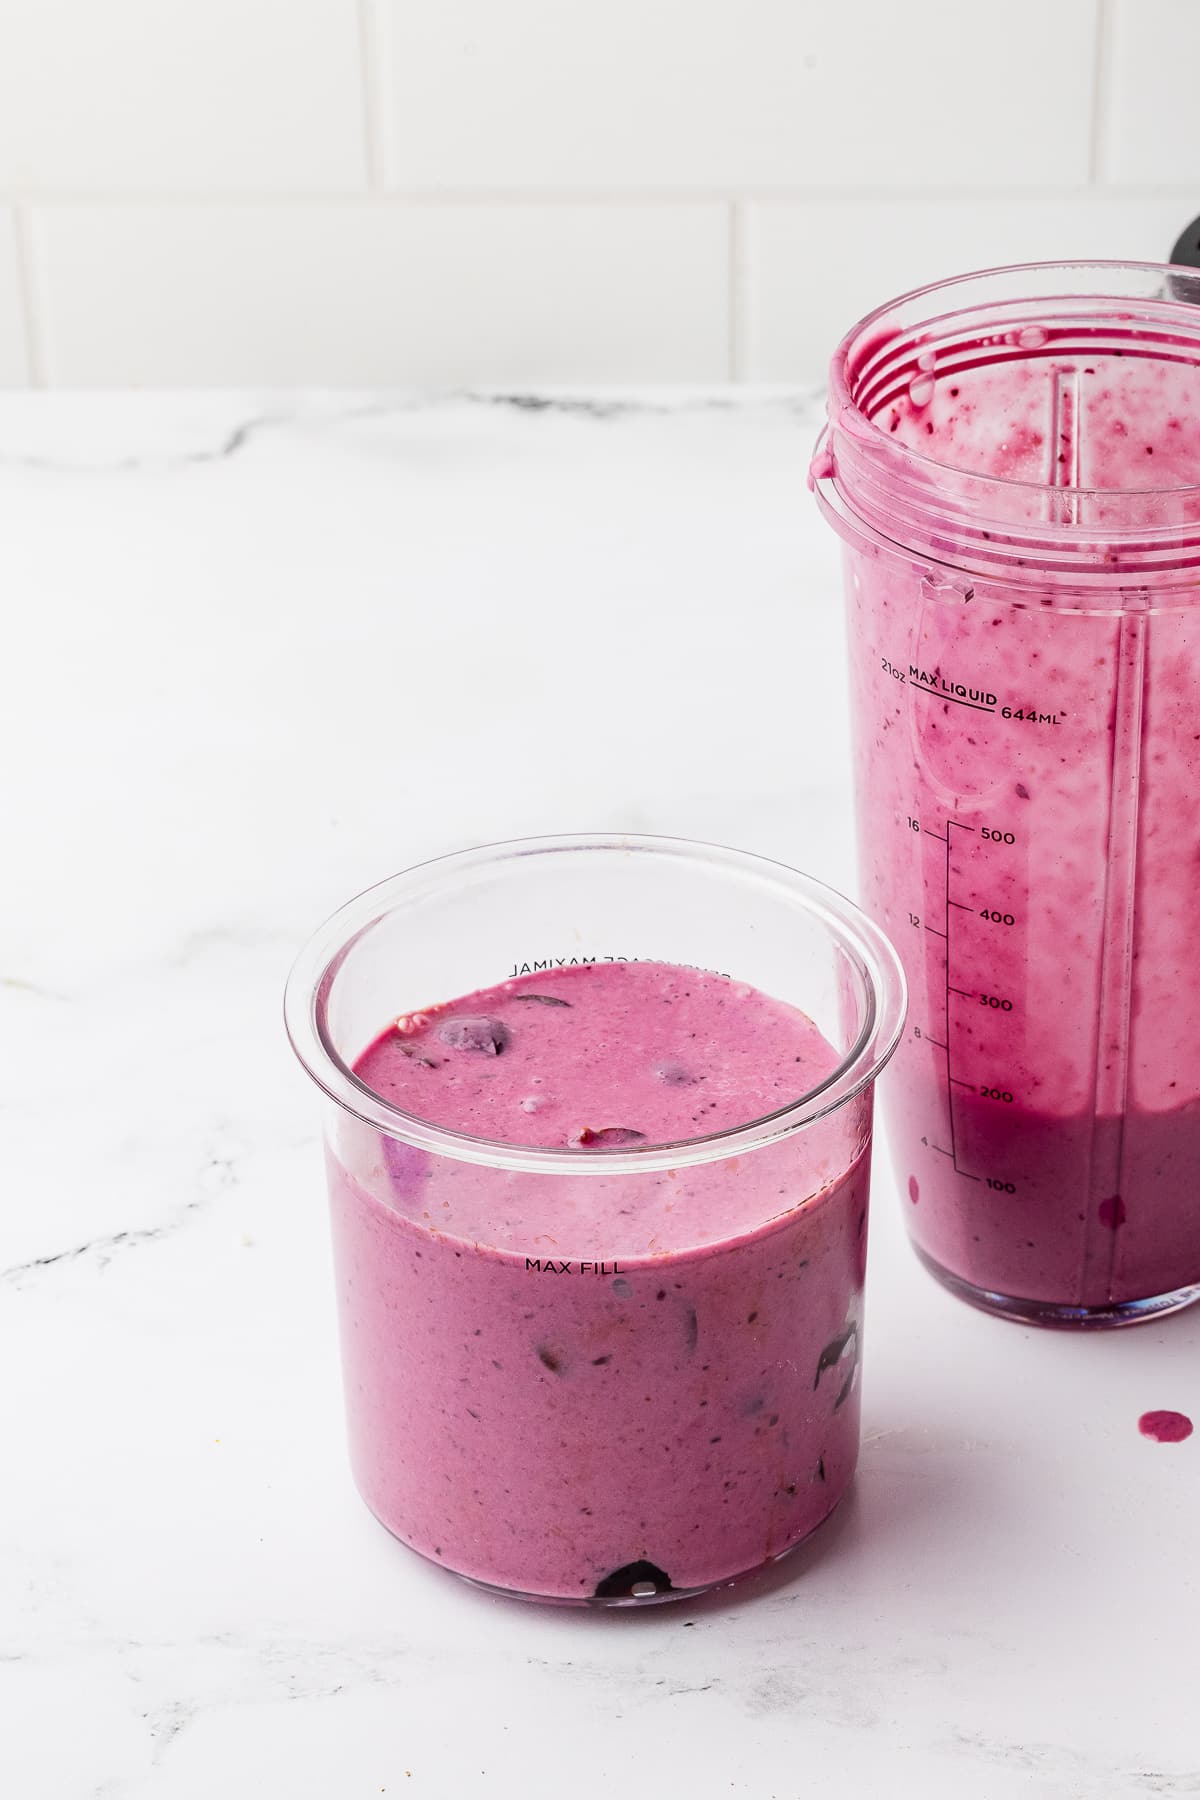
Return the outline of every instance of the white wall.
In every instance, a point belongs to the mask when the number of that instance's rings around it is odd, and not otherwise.
[[[1014,260],[1093,254],[1161,258],[1200,203],[1200,0],[656,0],[0,0],[0,383],[21,384],[700,382],[817,380],[839,330],[887,294],[958,269]]]

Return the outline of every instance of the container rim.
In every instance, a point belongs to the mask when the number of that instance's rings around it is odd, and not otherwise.
[[[1046,484],[965,469],[898,442],[861,409],[852,391],[851,367],[854,350],[868,344],[898,310],[922,299],[946,296],[948,300],[970,284],[1022,276],[1046,278],[1087,270],[1099,275],[1139,274],[1160,279],[1165,287],[1194,285],[1196,302],[1172,298],[1169,292],[1157,296],[1102,288],[1073,290],[1069,287],[1007,296],[1009,303],[1096,300],[1180,308],[1200,303],[1200,271],[1153,261],[1083,258],[1064,261],[1038,261],[989,267],[933,281],[894,296],[861,317],[843,336],[831,358],[828,408],[830,421],[897,463],[914,467],[933,484],[948,471],[966,476],[982,486],[1040,497],[1047,491]],[[1200,492],[1200,480],[1193,482],[1136,488],[1139,501]],[[1081,486],[1070,491],[1099,501],[1127,499],[1131,489]],[[933,313],[908,328],[914,345],[921,333],[954,315],[950,312]],[[1200,366],[1200,304],[1196,316],[1197,362]]]
[[[636,1174],[700,1164],[748,1152],[794,1134],[836,1110],[871,1086],[899,1043],[906,1011],[906,982],[898,956],[886,935],[854,904],[832,888],[777,861],[743,851],[667,836],[596,833],[553,835],[488,844],[422,862],[365,890],[333,913],[304,944],[289,974],[284,995],[284,1022],[291,1045],[307,1074],[330,1100],[363,1123],[426,1152],[476,1164],[528,1173],[590,1175]],[[523,1146],[480,1137],[436,1125],[387,1102],[365,1085],[333,1047],[326,1025],[327,1004],[337,973],[357,940],[406,904],[455,886],[464,877],[491,866],[566,854],[628,855],[682,862],[701,872],[735,874],[785,900],[820,925],[846,956],[863,993],[863,1022],[855,1040],[834,1071],[817,1086],[770,1113],[722,1131],[663,1144],[608,1150]]]

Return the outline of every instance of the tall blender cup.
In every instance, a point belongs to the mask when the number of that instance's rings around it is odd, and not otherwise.
[[[1200,1299],[1200,273],[1144,264],[1086,263],[1004,269],[947,281],[889,303],[852,329],[833,356],[828,423],[812,467],[819,505],[843,539],[862,899],[900,948],[911,990],[910,1020],[884,1098],[910,1233],[922,1263],[958,1296],[1002,1316],[1050,1325],[1114,1326],[1161,1314]]]

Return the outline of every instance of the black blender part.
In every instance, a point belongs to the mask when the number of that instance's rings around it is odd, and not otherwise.
[[[1171,264],[1180,266],[1200,269],[1200,216],[1191,222],[1180,235],[1174,246],[1169,259]]]
[[[1178,275],[1172,274],[1167,277],[1167,294],[1170,299],[1200,305],[1200,216],[1185,228],[1175,243],[1170,256],[1171,264],[1183,272]]]

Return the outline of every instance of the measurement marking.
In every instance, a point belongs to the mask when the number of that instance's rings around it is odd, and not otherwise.
[[[946,986],[945,997],[946,1060],[947,1098],[950,1132],[950,1140],[953,1165],[958,1171],[956,1133],[952,1088],[955,1083],[951,1071],[950,1037],[951,1033],[950,1005],[951,967],[950,932],[950,831],[953,821],[946,819],[945,860],[946,930],[945,975]]]
[[[932,697],[963,706],[973,710],[979,710],[991,715],[995,713],[996,707],[981,705],[944,692],[918,684],[910,691],[917,691]]]
[[[950,829],[956,825],[961,830],[975,831],[972,827],[959,826],[957,821],[947,818],[946,825],[945,883],[947,908],[946,919],[945,1010],[947,1043],[946,1054],[947,1100],[951,1140],[951,1156],[955,1170],[962,1178],[980,1182],[982,1178],[969,1173],[958,1164],[952,1088],[956,1085],[976,1091],[973,1085],[953,1076],[951,1071],[950,1032],[950,991],[964,992],[953,987],[951,980],[950,908],[956,906],[963,910],[973,910],[950,898]]]
[[[977,829],[947,818],[944,835],[922,826],[923,833],[945,844],[945,878],[946,930],[926,924],[923,929],[943,938],[946,944],[945,963],[945,1024],[946,1038],[944,1042],[926,1035],[925,1041],[946,1054],[947,1104],[951,1142],[950,1148],[934,1144],[927,1146],[936,1153],[949,1157],[956,1171],[962,1178],[979,1183],[983,1178],[964,1170],[958,1163],[952,1088],[956,1085],[977,1093],[975,1085],[953,1076],[951,1069],[950,1030],[950,993],[956,993],[967,998],[976,998],[978,990],[965,990],[951,983],[950,930],[950,908],[974,912],[974,907],[952,900],[950,893],[950,831],[952,827],[972,833]],[[974,710],[991,711],[995,709],[975,706],[971,702],[958,701],[955,703],[973,706]]]

